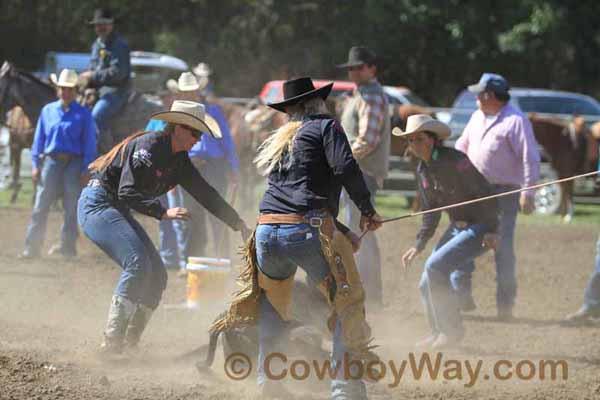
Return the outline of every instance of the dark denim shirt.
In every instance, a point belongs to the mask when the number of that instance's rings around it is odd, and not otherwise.
[[[326,209],[335,219],[339,211],[339,200],[342,187],[344,187],[363,215],[372,216],[375,212],[370,200],[370,195],[359,167],[353,156],[348,140],[340,123],[326,115],[316,115],[307,118],[295,136],[292,153],[284,155],[280,168],[275,168],[268,176],[268,187],[260,204],[260,213],[291,214],[303,214],[313,210]]]
[[[487,196],[494,195],[492,187],[489,183],[477,170],[465,154],[455,149],[440,146],[434,148],[430,162],[419,161],[416,172],[419,193],[421,198],[423,211]],[[463,221],[473,224],[478,223],[486,224],[491,232],[497,232],[499,210],[497,200],[493,199],[471,204],[447,210],[451,221]],[[416,249],[423,250],[428,240],[433,236],[441,218],[441,211],[423,215],[422,225],[417,235]]]
[[[98,37],[92,46],[91,66],[92,76],[90,83],[90,87],[102,88],[101,95],[112,91],[125,90],[130,87],[131,76],[130,51],[126,42],[117,33],[112,32],[103,43]]]
[[[237,230],[240,219],[236,211],[228,204],[222,198],[214,188],[207,183],[192,164],[186,151],[173,153],[171,147],[171,136],[164,132],[150,132],[134,139],[126,145],[123,154],[119,153],[105,170],[94,174],[93,178],[100,180],[101,184],[113,198],[117,206],[122,206],[133,209],[141,213],[160,219],[166,211],[157,198],[179,184],[202,205],[210,212],[227,224],[233,229]]]

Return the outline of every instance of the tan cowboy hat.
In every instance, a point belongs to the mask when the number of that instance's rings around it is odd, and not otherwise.
[[[63,69],[60,74],[58,80],[55,73],[50,73],[50,80],[55,86],[62,87],[67,87],[72,88],[77,86],[78,81],[78,77],[77,73],[73,70],[69,69]]]
[[[392,130],[392,134],[396,136],[403,137],[420,132],[425,132],[425,131],[434,133],[438,139],[442,140],[446,139],[451,135],[451,131],[448,125],[437,120],[426,114],[417,114],[407,117],[406,130],[404,131],[397,127]]]
[[[208,132],[213,137],[217,139],[222,139],[222,134],[220,128],[216,120],[206,114],[204,105],[196,102],[180,100],[176,100],[172,104],[170,111],[164,111],[156,113],[151,116],[151,119],[160,120],[175,124],[183,125],[202,132]]]
[[[195,66],[192,71],[196,76],[201,77],[207,77],[211,75],[212,71],[208,65],[209,64],[203,63],[205,62],[201,62]]]
[[[204,77],[197,79],[195,75],[189,72],[182,73],[177,82],[173,79],[169,79],[166,84],[167,88],[173,93],[195,91],[200,91],[204,89],[208,83],[208,78]]]

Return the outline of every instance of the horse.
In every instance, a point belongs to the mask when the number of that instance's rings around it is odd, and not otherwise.
[[[571,120],[547,117],[541,117],[531,113],[527,115],[531,122],[534,134],[537,141],[550,160],[551,165],[558,175],[559,179],[565,178],[590,171],[594,169],[590,157],[594,157],[589,150],[594,141],[590,130],[586,125],[583,118],[576,116]],[[566,223],[571,221],[574,212],[573,203],[574,182],[571,180],[560,184],[563,192],[558,212]]]
[[[20,178],[20,167],[22,150],[31,147],[33,140],[34,132],[33,125],[37,120],[44,105],[56,99],[56,93],[53,87],[34,76],[25,72],[17,70],[13,65],[5,61],[0,69],[0,117],[4,117],[10,110],[9,120],[2,122],[9,127],[9,139],[11,174],[11,181],[9,186],[12,190],[11,203],[15,202],[21,187]]]
[[[44,105],[56,100],[56,91],[53,86],[26,72],[20,70],[6,60],[0,69],[0,117],[6,115],[9,110],[13,110],[16,106],[20,107],[33,126],[37,121]],[[162,109],[162,103],[160,99],[132,92],[124,109],[113,119],[109,132],[103,132],[98,139],[98,151],[101,155],[106,152],[116,144],[135,131],[143,130],[146,125],[150,115]],[[23,149],[30,147],[33,140],[33,130],[10,130],[10,153],[13,182],[11,186],[14,190],[11,200],[16,200],[20,186],[19,181],[20,157]]]

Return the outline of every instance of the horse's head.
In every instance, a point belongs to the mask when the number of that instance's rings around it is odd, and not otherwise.
[[[9,61],[5,61],[0,69],[0,118],[3,118],[7,112],[17,105],[19,105],[19,99],[17,95],[17,91],[15,89],[15,76],[17,72],[14,66]]]

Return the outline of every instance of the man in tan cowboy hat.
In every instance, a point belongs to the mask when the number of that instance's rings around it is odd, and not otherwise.
[[[487,248],[495,249],[498,239],[496,232],[498,225],[498,204],[494,199],[448,210],[450,225],[427,260],[419,287],[427,318],[431,328],[431,335],[418,343],[418,347],[431,347],[435,349],[456,345],[462,340],[464,333],[457,295],[451,285],[450,276],[454,271],[473,268],[474,259],[485,252]],[[408,139],[409,150],[419,159],[416,172],[418,188],[424,210],[431,209],[491,195],[493,191],[491,186],[462,152],[442,145],[442,141],[450,136],[450,129],[447,125],[424,114],[416,114],[407,119],[406,132],[394,127],[393,134]],[[417,255],[423,251],[429,239],[433,236],[441,218],[441,211],[424,215],[422,225],[417,235],[416,244],[404,253],[402,261],[406,269]]]
[[[164,263],[169,267],[179,269],[181,277],[185,275],[188,255],[209,255],[206,251],[209,236],[207,226],[211,226],[213,243],[223,242],[223,246],[214,245],[215,251],[222,250],[227,251],[229,238],[220,221],[207,214],[205,209],[198,204],[186,193],[178,187],[168,192],[161,200],[170,207],[188,207],[194,215],[193,221],[161,221],[159,226],[160,238],[160,253]],[[215,119],[219,125],[222,135],[221,139],[205,137],[193,146],[189,153],[191,161],[207,182],[217,190],[222,196],[226,195],[229,182],[236,183],[239,172],[239,162],[226,118],[217,104],[205,104],[206,113]],[[193,101],[202,101],[200,93],[208,83],[208,79],[197,79],[191,72],[183,72],[177,81],[169,82],[167,86],[177,91],[177,98]],[[164,125],[162,121],[151,120],[145,130],[161,130]],[[225,253],[215,254],[214,257],[223,257]]]
[[[39,257],[44,239],[49,208],[59,196],[63,196],[64,218],[60,244],[53,246],[50,252],[60,254],[66,257],[76,256],[76,241],[78,234],[76,215],[77,200],[82,186],[88,179],[87,167],[96,157],[96,128],[90,111],[75,101],[78,77],[75,71],[64,68],[57,79],[55,74],[50,75],[51,80],[57,88],[58,100],[44,106],[38,120],[31,150],[32,162],[32,180],[38,184],[35,203],[25,242],[25,248],[21,256],[25,258]]]
[[[350,49],[347,62],[337,67],[347,70],[349,79],[353,81],[357,86],[352,96],[346,104],[341,118],[341,122],[352,146],[352,151],[360,166],[374,203],[377,190],[383,188],[383,182],[388,173],[388,161],[390,149],[390,119],[388,113],[388,102],[381,85],[377,79],[377,57],[373,51],[363,46],[355,46]],[[364,237],[361,249],[357,257],[360,273],[365,285],[367,293],[367,302],[371,304],[371,309],[381,309],[383,305],[381,269],[381,259],[377,239],[374,232],[370,232]],[[358,225],[359,215],[358,209],[353,205],[348,196],[344,195],[347,223],[351,229],[356,229]]]

